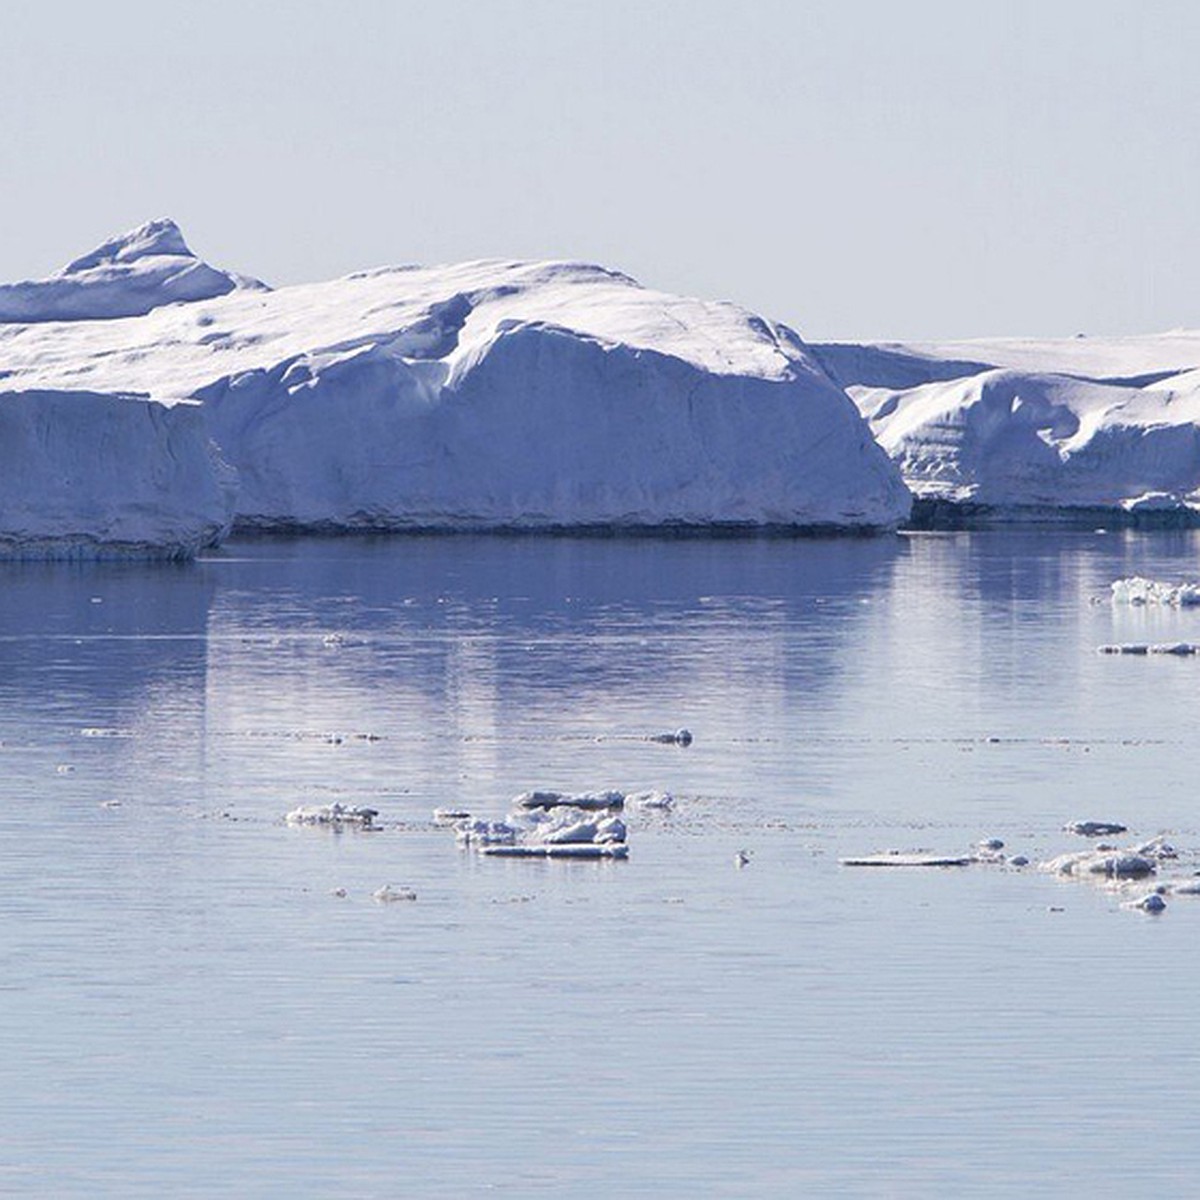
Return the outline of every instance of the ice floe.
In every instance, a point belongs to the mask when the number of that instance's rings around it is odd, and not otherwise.
[[[1064,831],[1070,833],[1086,837],[1109,836],[1122,834],[1128,831],[1124,824],[1099,820],[1077,820],[1064,825]]]
[[[1138,656],[1157,655],[1183,657],[1189,657],[1200,653],[1200,644],[1184,642],[1174,643],[1137,643],[1107,644],[1099,647],[1099,653],[1106,655],[1117,655]]]
[[[910,867],[922,868],[949,867],[965,867],[978,860],[972,855],[943,855],[925,852],[903,852],[896,849],[882,852],[839,858],[840,865],[847,867],[885,867],[889,868]]]
[[[490,821],[478,818],[461,821],[455,827],[459,844],[476,850],[485,856],[508,857],[591,858],[623,858],[627,856],[627,827],[618,813],[626,800],[622,793],[613,791],[568,794],[540,791],[524,793],[513,801],[514,811],[504,820]]]
[[[379,814],[378,810],[367,807],[346,805],[336,802],[331,804],[301,806],[288,812],[284,818],[287,824],[299,826],[322,826],[336,828],[347,826],[369,829],[376,828],[375,821]]]
[[[375,900],[381,903],[410,902],[417,900],[417,894],[415,890],[409,887],[390,884],[385,884],[375,891],[372,895]]]
[[[1116,580],[1111,585],[1112,603],[1136,606],[1155,606],[1188,607],[1200,606],[1200,584],[1187,582],[1172,584],[1135,576]]]
[[[548,810],[561,807],[567,807],[587,810],[620,809],[624,807],[626,798],[624,793],[614,790],[567,793],[545,790],[524,792],[512,802],[517,809],[532,810]]]
[[[1151,857],[1127,851],[1098,849],[1093,850],[1070,852],[1054,857],[1043,864],[1043,869],[1051,873],[1070,876],[1097,876],[1110,879],[1131,879],[1142,878],[1154,874],[1157,869],[1156,861]]]
[[[627,806],[634,809],[665,812],[673,809],[675,801],[673,794],[656,789],[626,794],[625,801]]]

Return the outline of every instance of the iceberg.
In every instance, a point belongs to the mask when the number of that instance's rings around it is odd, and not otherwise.
[[[1176,333],[1148,337],[1044,341],[998,340],[939,345],[814,345],[811,352],[854,399],[916,498],[914,520],[937,524],[1025,520],[1092,521],[1100,517],[1118,524],[1192,525],[1200,519],[1200,333]]]
[[[586,263],[486,261],[437,268],[389,267],[325,283],[276,288],[211,267],[193,256],[173,222],[159,220],[111,241],[49,279],[0,289],[0,380],[23,393],[139,394],[149,403],[198,402],[221,457],[238,472],[235,525],[260,530],[651,529],[726,526],[736,529],[876,530],[893,528],[908,515],[912,498],[855,407],[793,331],[730,304],[687,299],[644,288],[625,275]]]

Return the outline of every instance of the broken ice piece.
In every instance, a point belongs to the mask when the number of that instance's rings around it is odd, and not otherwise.
[[[1124,833],[1128,828],[1121,823],[1091,820],[1079,820],[1071,822],[1064,826],[1065,832],[1087,837],[1109,836]]]
[[[286,823],[290,825],[302,825],[327,826],[337,828],[346,825],[354,825],[364,829],[375,829],[374,821],[379,811],[368,807],[349,806],[336,802],[329,805],[301,806],[287,813],[285,817]]]

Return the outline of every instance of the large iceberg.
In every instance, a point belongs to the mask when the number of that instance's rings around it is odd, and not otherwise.
[[[1200,516],[1200,333],[1178,333],[1149,337],[1101,339],[1078,338],[1041,342],[1006,340],[941,345],[813,346],[814,354],[851,395],[917,498],[917,512],[938,521],[1103,518],[1138,523],[1195,523]]]
[[[792,331],[728,304],[685,299],[645,289],[623,274],[581,263],[480,262],[440,268],[385,268],[326,283],[271,289],[203,265],[164,275],[163,263],[194,262],[174,225],[158,221],[79,260],[55,279],[0,292],[0,363],[5,386],[27,392],[137,393],[156,401],[200,400],[211,436],[240,477],[235,519],[242,527],[319,529],[670,527],[891,528],[907,516],[911,497],[854,406]]]

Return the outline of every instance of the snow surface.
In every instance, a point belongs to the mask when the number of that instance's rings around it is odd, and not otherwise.
[[[360,529],[711,525],[890,528],[907,516],[911,498],[857,412],[792,331],[736,307],[656,293],[613,271],[582,263],[479,262],[438,268],[388,267],[325,283],[267,290],[198,262],[171,222],[155,222],[82,258],[51,280],[11,286],[0,294],[0,368],[7,387],[28,392],[140,393],[158,402],[199,398],[222,454],[240,473],[236,517],[243,525],[266,528]]]
[[[1178,332],[1155,336],[1097,339],[1079,337],[1055,341],[995,340],[937,345],[815,346],[812,352],[855,400],[916,497],[1027,517],[1040,512],[1106,509],[1130,519],[1160,519],[1170,513],[1190,520],[1200,509],[1200,333]]]

